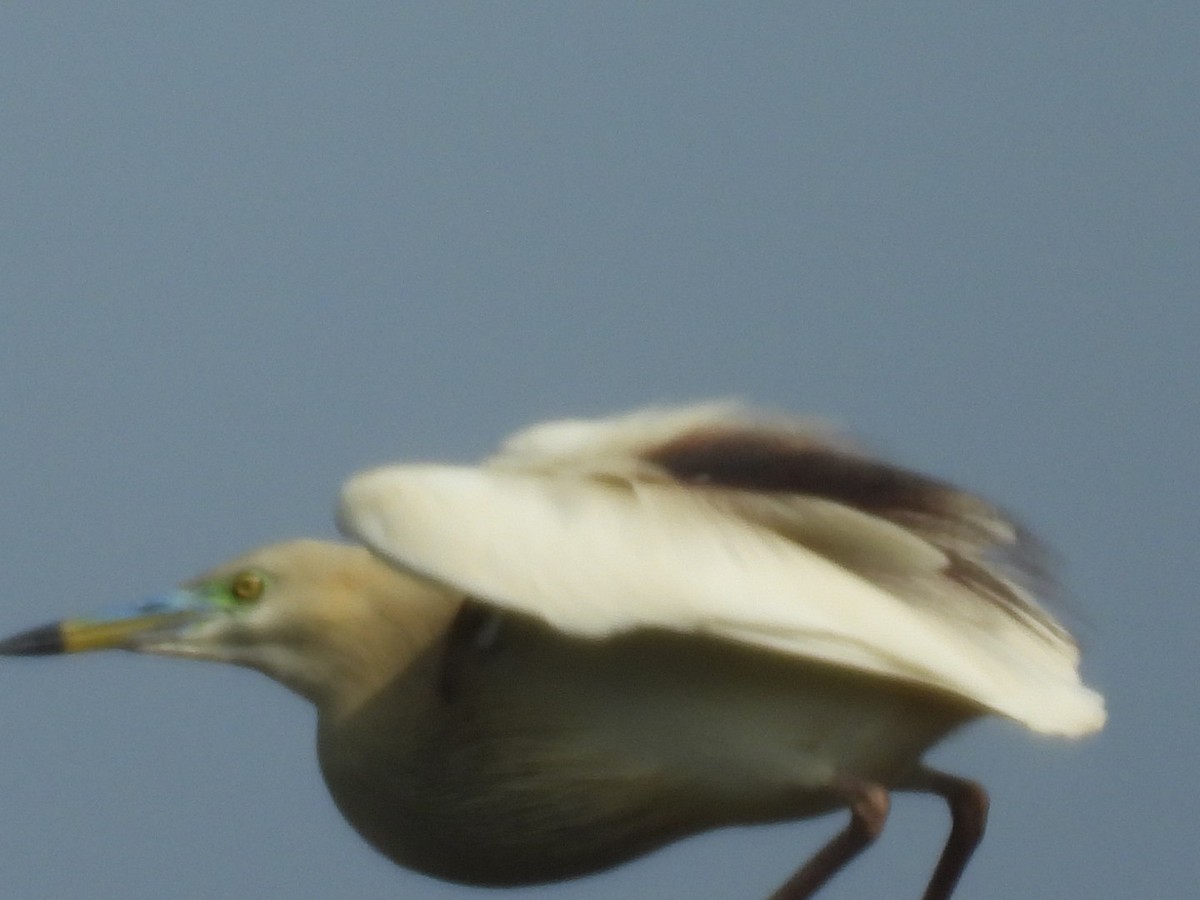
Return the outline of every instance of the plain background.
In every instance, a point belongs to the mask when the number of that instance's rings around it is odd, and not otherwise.
[[[538,419],[718,396],[834,419],[901,462],[971,485],[1015,510],[1059,551],[1088,679],[1109,695],[1109,729],[1078,745],[1040,739],[1002,722],[983,723],[935,750],[934,763],[985,781],[995,797],[990,832],[961,889],[964,899],[1195,897],[1200,611],[1195,594],[1200,229],[1197,10],[1195,3],[427,4],[7,3],[0,15],[0,537],[4,578],[0,631],[119,604],[171,585],[253,545],[296,535],[333,536],[332,499],[347,472],[391,459],[477,459],[508,431]],[[400,871],[372,853],[340,820],[318,780],[308,706],[252,672],[115,654],[59,660],[5,660],[0,671],[0,880],[5,898],[463,898],[491,896]],[[836,818],[703,836],[597,878],[507,895],[519,899],[763,897],[843,822]],[[944,837],[946,812],[935,800],[900,797],[882,841],[821,897],[917,897]]]

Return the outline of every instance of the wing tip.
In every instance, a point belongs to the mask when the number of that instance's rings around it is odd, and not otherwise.
[[[1070,739],[1078,739],[1100,732],[1107,722],[1105,699],[1101,693],[1079,683],[1059,696],[1052,699],[1043,695],[1039,697],[1036,712],[1012,717],[1035,732]]]

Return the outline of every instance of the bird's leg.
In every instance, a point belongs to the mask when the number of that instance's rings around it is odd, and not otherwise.
[[[975,782],[932,770],[923,768],[917,770],[911,778],[900,787],[904,790],[927,792],[937,794],[947,801],[951,814],[951,830],[934,872],[923,896],[923,900],[949,900],[971,856],[984,834],[989,806],[989,798],[984,788]]]
[[[807,900],[851,860],[876,839],[883,829],[891,802],[887,790],[879,784],[851,779],[840,779],[834,787],[835,791],[847,799],[851,815],[850,821],[844,829],[820,850],[780,888],[768,900]]]

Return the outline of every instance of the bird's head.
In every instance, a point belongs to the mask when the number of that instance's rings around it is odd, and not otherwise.
[[[459,604],[454,596],[390,568],[361,547],[313,540],[298,540],[259,548],[165,593],[151,597],[131,607],[96,617],[67,619],[0,640],[0,655],[44,655],[111,649],[220,661],[258,669],[311,700],[324,712],[339,713],[359,704],[398,674],[446,629]]]

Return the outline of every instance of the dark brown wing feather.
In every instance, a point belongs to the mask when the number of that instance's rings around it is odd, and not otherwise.
[[[871,514],[919,526],[922,521],[944,523],[970,516],[996,517],[996,511],[982,501],[947,484],[909,470],[853,454],[846,450],[803,437],[744,429],[725,430],[707,429],[686,434],[647,452],[643,458],[661,467],[681,482],[763,492],[785,492],[825,498]]]
[[[1043,594],[1053,588],[1044,563],[1044,553],[1034,538],[998,508],[980,498],[937,479],[866,457],[817,435],[735,425],[719,427],[709,425],[677,436],[642,453],[640,457],[682,484],[770,494],[787,494],[828,500],[893,523],[921,537],[946,553],[942,575],[970,591],[976,597],[1005,609],[1024,620],[1032,619],[1061,638],[1066,634],[1062,627],[1030,598],[1031,593]]]

